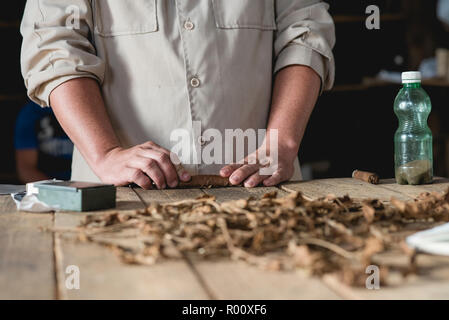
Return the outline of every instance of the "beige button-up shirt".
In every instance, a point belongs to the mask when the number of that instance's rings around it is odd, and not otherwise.
[[[271,99],[273,77],[276,72],[290,65],[306,65],[314,69],[321,77],[323,90],[333,87],[334,63],[332,52],[335,40],[334,25],[326,3],[316,0],[28,0],[20,29],[24,38],[22,52],[22,71],[29,97],[42,106],[50,106],[49,94],[59,85],[71,79],[82,77],[90,77],[98,80],[113,125],[123,145],[130,146],[151,140],[168,149],[172,148],[176,142],[169,139],[174,129],[184,129],[193,133],[193,140],[201,137],[201,132],[212,127],[222,132],[226,129],[266,129]],[[99,181],[75,147],[72,170],[72,180]],[[187,167],[193,173],[215,173],[223,166],[196,164]],[[192,130],[195,121],[201,121],[201,130]],[[296,162],[295,178],[300,177],[299,166]]]

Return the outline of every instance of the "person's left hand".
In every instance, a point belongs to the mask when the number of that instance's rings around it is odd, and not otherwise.
[[[238,185],[242,183],[248,188],[255,187],[263,183],[264,186],[273,186],[288,180],[293,176],[294,170],[294,162],[297,157],[297,149],[293,150],[288,148],[279,146],[278,149],[278,159],[276,164],[269,156],[271,154],[263,148],[260,148],[253,153],[247,156],[244,160],[239,162],[239,163],[227,165],[220,170],[220,175],[223,177],[228,177],[232,185]],[[272,169],[272,175],[263,175],[259,172],[261,168]]]

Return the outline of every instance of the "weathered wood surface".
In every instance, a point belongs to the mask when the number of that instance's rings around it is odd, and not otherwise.
[[[340,197],[348,195],[355,199],[377,198],[378,199],[387,202],[393,197],[402,200],[408,200],[412,198],[409,195],[405,194],[397,189],[386,189],[390,184],[384,181],[378,185],[374,185],[361,181],[350,178],[345,178],[341,179],[328,179],[307,181],[295,183],[286,183],[281,188],[288,191],[299,191],[308,197],[313,198],[323,197],[330,194]]]
[[[120,262],[118,257],[110,250],[106,249],[100,245],[88,243],[78,243],[59,239],[56,249],[61,255],[56,259],[57,267],[60,298],[65,299],[208,299],[207,295],[185,262],[181,261],[172,261],[155,265],[151,267],[124,264]],[[96,214],[120,210],[144,209],[145,205],[131,188],[120,188],[117,195],[117,209],[97,212]],[[55,213],[55,228],[77,227],[86,213]],[[81,281],[79,290],[66,290],[65,283],[66,276],[65,271],[69,265],[79,266]],[[164,196],[164,192],[157,192],[158,197],[157,201],[172,200]]]
[[[398,286],[383,287],[379,290],[370,290],[358,288],[349,288],[330,277],[324,279],[325,283],[343,298],[358,299],[449,299],[449,258],[426,255],[419,255],[417,261],[421,275],[408,277],[405,282],[401,282]],[[346,179],[328,179],[286,184],[281,188],[285,190],[300,191],[312,198],[322,197],[329,193],[338,196],[350,195],[354,199],[375,198],[387,202],[393,197],[403,200],[410,200],[425,192],[445,192],[449,186],[449,179],[437,178],[433,184],[419,186],[397,185],[394,180],[382,180],[379,185],[372,185],[365,182],[348,178]],[[397,266],[406,266],[409,262],[408,257],[402,252],[397,252],[375,256],[378,266],[387,261]]]
[[[242,262],[232,261],[227,260],[222,262],[213,262],[199,261],[194,263],[199,272],[216,298],[221,299],[334,299],[338,299],[338,296],[317,278],[312,278],[300,272],[290,272],[280,273],[261,270],[255,267],[251,267]],[[276,191],[280,196],[288,194],[277,188],[260,188],[248,189],[241,187],[236,187],[228,189],[223,188],[203,190],[206,193],[215,196],[218,202],[233,200],[252,197],[261,197],[266,193]]]
[[[46,214],[35,214],[17,213],[14,202],[10,196],[0,196],[0,299],[52,299],[56,297],[56,284],[53,259],[53,240],[52,235],[41,231],[40,228],[44,228],[51,227],[53,223],[53,216]]]
[[[186,257],[182,260],[166,262],[152,266],[133,266],[123,264],[112,251],[99,245],[77,241],[69,234],[51,233],[40,229],[51,228],[60,229],[76,227],[86,214],[76,213],[35,214],[16,212],[14,203],[9,196],[0,196],[0,299],[195,299],[357,299],[449,299],[449,258],[424,255],[417,256],[421,273],[417,276],[409,277],[406,282],[394,287],[383,287],[379,290],[374,290],[347,288],[332,277],[320,279],[309,276],[300,271],[287,273],[264,271],[241,262],[227,260],[213,261],[200,261]],[[215,196],[219,202],[254,196],[258,197],[267,192],[276,191],[281,195],[294,191],[300,191],[309,198],[317,198],[332,194],[339,196],[349,195],[354,198],[377,198],[387,202],[393,197],[404,200],[412,199],[423,192],[444,191],[449,187],[449,179],[437,179],[434,184],[423,186],[399,186],[392,180],[385,180],[376,186],[353,179],[327,179],[294,183],[287,183],[279,188],[259,188],[251,189],[239,188],[148,191],[118,188],[118,207],[112,211],[141,209],[153,202],[176,201],[196,197],[206,193]],[[70,290],[65,287],[66,267],[74,264],[80,268],[81,290]],[[375,258],[378,263],[388,262],[403,266],[409,262],[402,252],[391,252]],[[96,212],[101,215],[105,211]]]

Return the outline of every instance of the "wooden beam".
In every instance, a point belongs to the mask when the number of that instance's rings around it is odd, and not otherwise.
[[[60,298],[65,299],[208,299],[207,293],[203,289],[184,261],[172,261],[151,266],[143,266],[129,265],[122,263],[112,251],[100,245],[89,243],[78,243],[72,238],[67,240],[61,239],[57,241],[61,255],[60,261],[56,262],[58,266]],[[125,210],[144,209],[144,205],[133,190],[128,188],[118,188],[118,196],[117,209],[97,212],[95,214],[102,214],[119,210]],[[55,228],[73,228],[79,224],[86,213],[56,213]],[[65,269],[71,265],[79,266],[81,283],[79,290],[67,290],[63,283],[66,278]]]
[[[37,214],[18,212],[12,198],[9,196],[0,196],[0,299],[52,299],[56,297],[56,283],[54,269],[53,244],[53,238],[50,232],[42,231],[41,228],[50,228],[53,224],[53,214]]]
[[[192,261],[195,267],[204,280],[203,280],[218,299],[338,299],[338,296],[317,278],[309,276],[302,271],[288,272],[272,272],[256,268],[240,261],[232,261],[228,260],[219,262],[199,261]],[[208,189],[202,190],[206,193],[215,196],[218,202],[248,198],[252,196],[256,197],[260,197],[268,192],[277,191],[281,196],[287,194],[286,192],[277,188],[240,188],[226,188]]]

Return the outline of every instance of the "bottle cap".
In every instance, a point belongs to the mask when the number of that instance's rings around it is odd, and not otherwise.
[[[414,83],[421,83],[421,72],[415,71],[411,72],[403,72],[402,75],[402,82],[403,84]]]

